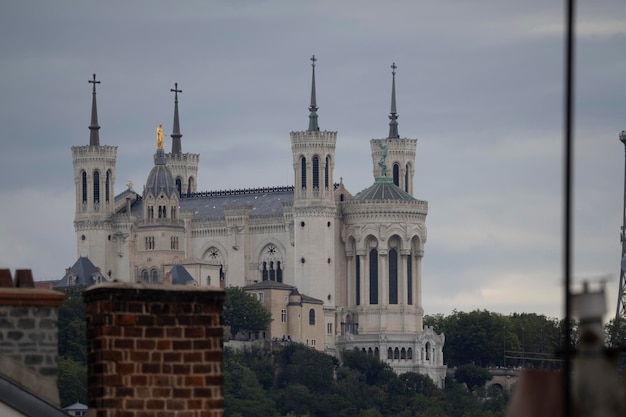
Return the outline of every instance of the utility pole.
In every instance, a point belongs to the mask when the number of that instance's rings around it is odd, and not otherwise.
[[[617,319],[626,319],[626,161],[625,163],[624,186],[624,200],[622,222],[620,237],[622,250],[621,253],[621,262],[619,286],[617,304],[616,314],[615,318],[617,323]],[[625,147],[625,156],[626,154],[626,130],[619,133],[619,139]]]

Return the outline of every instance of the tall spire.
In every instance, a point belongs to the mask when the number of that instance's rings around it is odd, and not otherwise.
[[[181,139],[182,135],[180,132],[179,122],[178,103],[178,93],[182,93],[182,90],[177,89],[179,84],[175,83],[175,88],[170,90],[170,91],[175,93],[175,107],[174,111],[173,132],[171,135],[172,139],[172,154],[178,154],[182,153]]]
[[[389,118],[390,119],[389,128],[389,138],[399,138],[398,129],[398,124],[397,119],[398,117],[396,111],[396,104],[395,81],[395,76],[397,67],[394,61],[391,67],[392,69],[392,85],[391,106],[391,110]]]
[[[310,59],[312,62],[312,74],[311,97],[311,103],[309,108],[310,112],[309,119],[309,126],[308,131],[319,131],[318,120],[318,116],[316,112],[318,109],[316,102],[315,74],[315,64],[317,60],[314,55]]]
[[[100,84],[100,81],[96,81],[96,75],[94,72],[93,76],[93,80],[88,80],[88,82],[93,84],[92,102],[91,123],[89,127],[90,133],[90,146],[99,146],[99,131],[100,127],[98,124],[97,110],[96,101],[96,84]]]

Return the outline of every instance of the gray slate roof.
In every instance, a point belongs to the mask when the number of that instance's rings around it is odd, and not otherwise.
[[[172,267],[170,271],[172,282],[172,284],[177,285],[185,285],[192,284],[196,283],[196,282],[183,265],[177,264]]]
[[[181,211],[192,211],[194,214],[194,219],[218,219],[224,217],[224,209],[227,207],[250,207],[252,211],[252,216],[260,216],[275,215],[279,216],[283,214],[283,204],[293,204],[294,194],[294,187],[269,187],[264,188],[233,190],[205,192],[196,193],[189,196],[181,196],[179,203]],[[142,217],[143,210],[142,207],[143,202],[139,200],[132,205],[132,215]]]
[[[97,283],[95,278],[101,274],[97,267],[86,257],[81,256],[69,270],[55,287],[82,286],[88,287]],[[70,285],[69,280],[70,275],[74,277],[74,282]]]

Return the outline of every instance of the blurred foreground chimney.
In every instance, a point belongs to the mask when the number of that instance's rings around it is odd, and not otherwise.
[[[55,405],[59,405],[59,398],[57,384],[58,367],[57,363],[58,351],[58,310],[65,297],[63,293],[51,290],[35,288],[31,269],[16,270],[15,286],[9,269],[0,269],[0,370],[3,375]]]
[[[224,291],[202,287],[153,285],[136,283],[109,283],[93,286],[84,292],[87,318],[89,393],[89,415],[100,417],[124,416],[129,417],[149,416],[170,417],[223,417],[223,334],[220,319],[224,297]]]

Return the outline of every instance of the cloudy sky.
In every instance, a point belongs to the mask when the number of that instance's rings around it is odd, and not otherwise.
[[[369,139],[387,137],[392,62],[397,62],[397,96],[400,136],[418,139],[414,195],[429,202],[428,231],[423,268],[424,307],[427,313],[449,313],[454,309],[467,311],[478,308],[501,312],[535,312],[557,317],[562,315],[562,182],[564,22],[563,2],[479,0],[468,1],[260,0],[195,1],[55,1],[4,2],[0,16],[0,202],[0,268],[32,268],[36,279],[58,279],[77,258],[73,225],[74,193],[71,145],[88,145],[92,74],[97,73],[100,144],[118,145],[116,192],[121,192],[130,179],[140,191],[153,162],[155,127],[161,122],[168,133],[172,127],[174,82],[181,88],[180,111],[183,152],[200,153],[199,190],[293,185],[289,132],[307,129],[311,54],[317,55],[317,94],[321,129],[338,131],[335,174],[353,194],[373,183]],[[626,127],[626,4],[621,0],[598,0],[579,4],[577,19],[574,275],[577,282],[608,278],[608,309],[614,314],[619,275],[625,149],[617,137]]]

